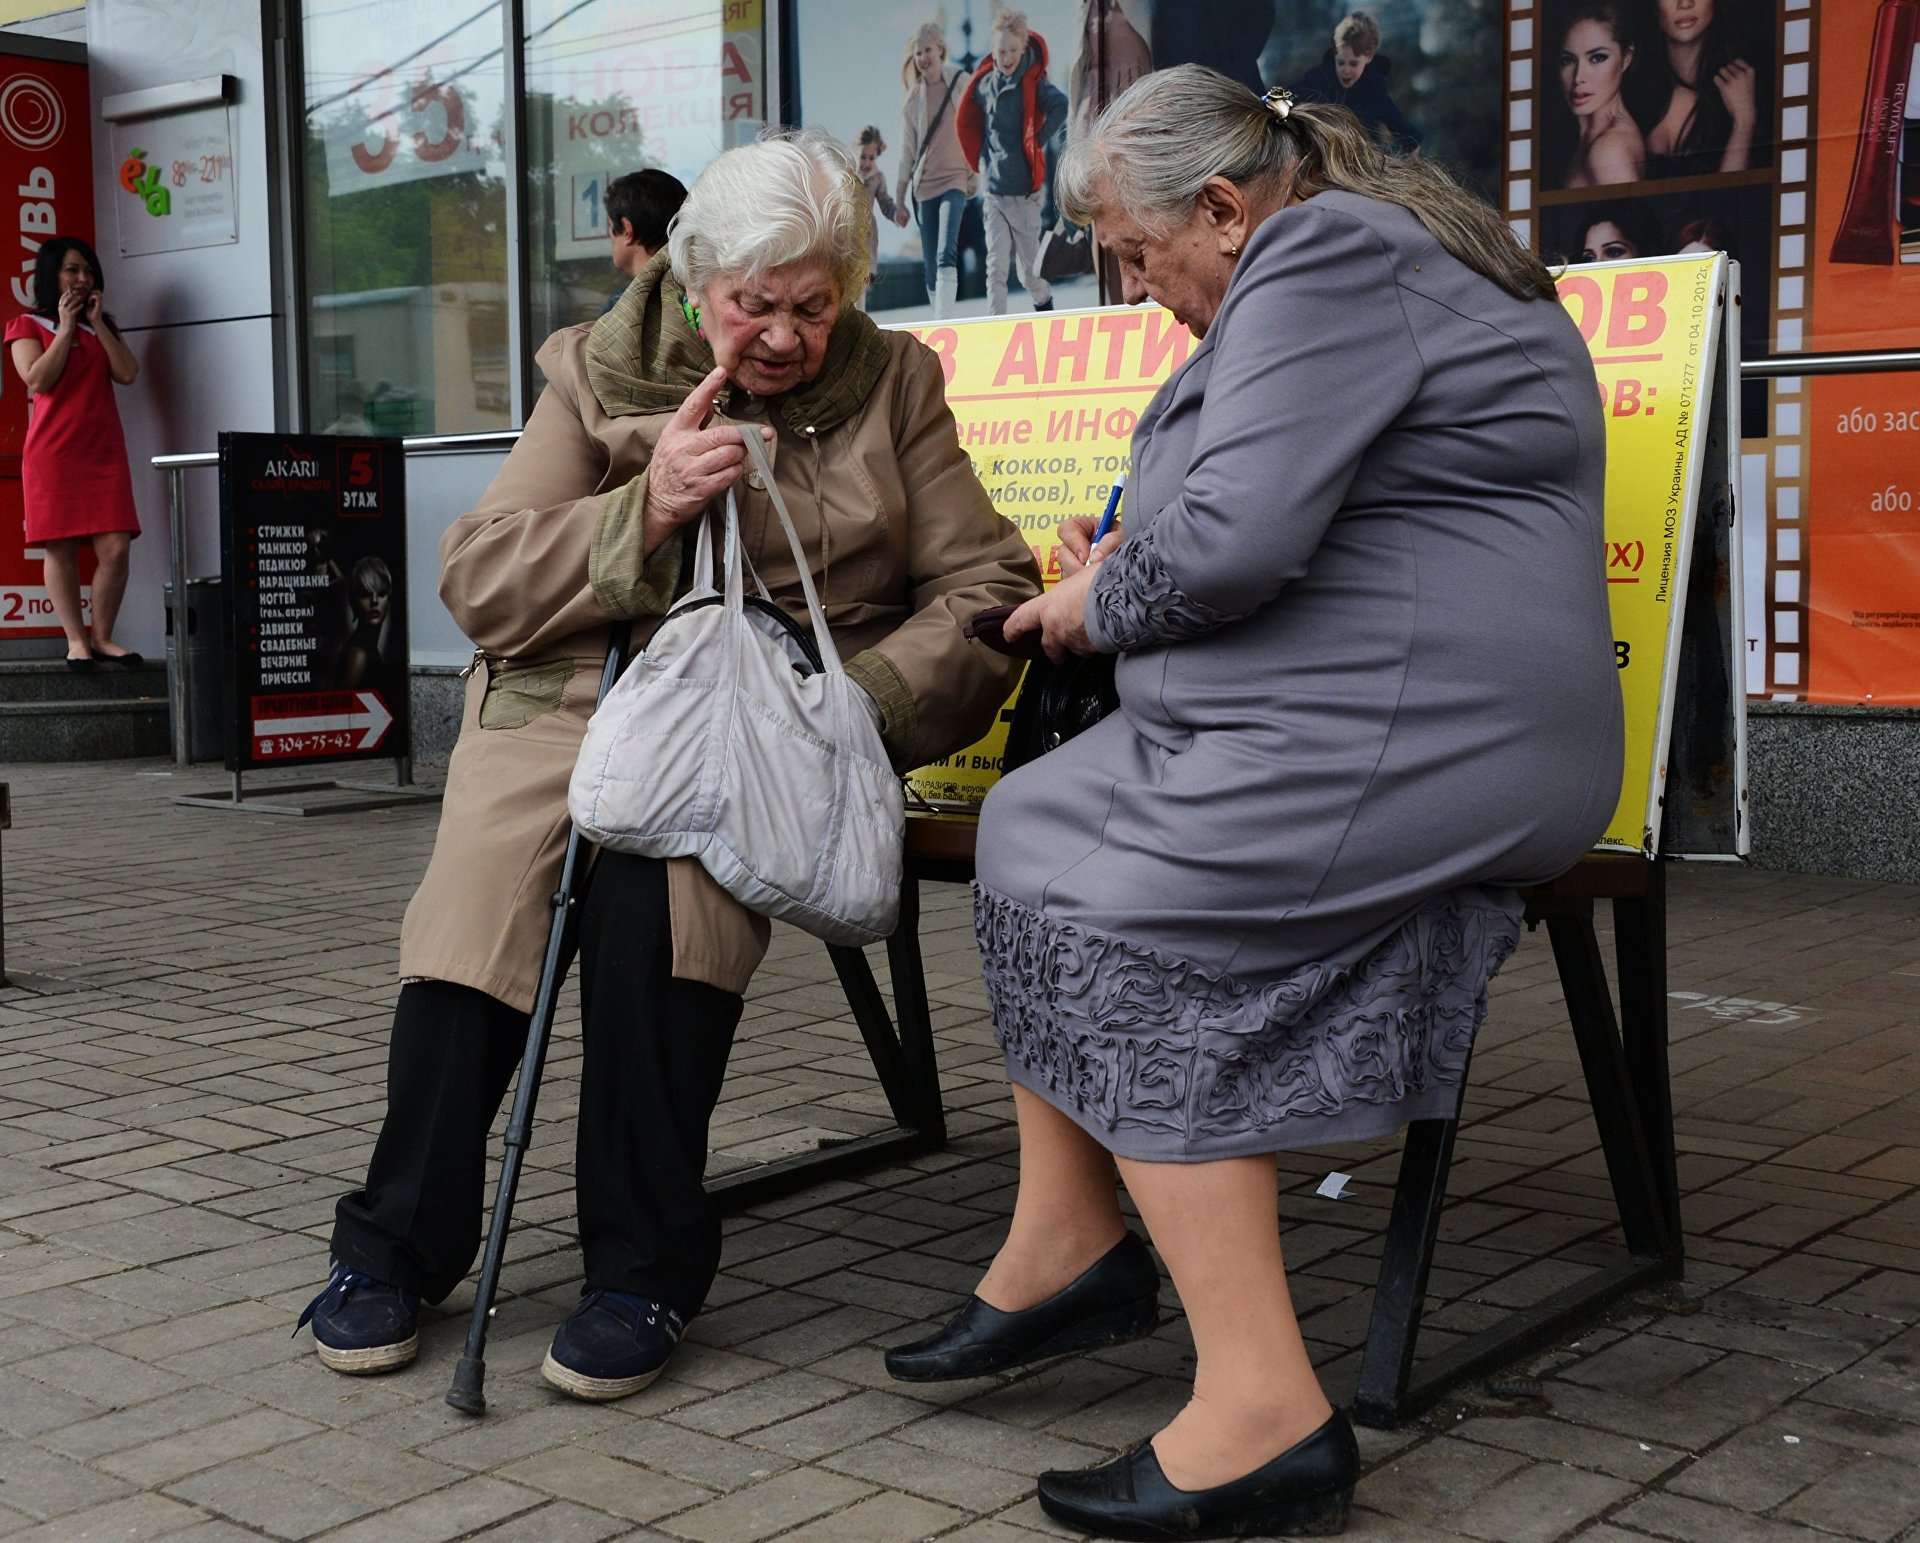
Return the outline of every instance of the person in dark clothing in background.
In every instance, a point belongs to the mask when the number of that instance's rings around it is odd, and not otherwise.
[[[1348,107],[1373,137],[1399,153],[1416,151],[1421,139],[1390,96],[1391,61],[1379,54],[1381,35],[1377,22],[1364,12],[1353,12],[1334,28],[1333,47],[1293,88],[1295,97],[1302,102],[1321,102]]]
[[[608,300],[604,310],[611,310],[630,283],[656,252],[666,245],[668,225],[687,197],[687,189],[673,174],[653,167],[616,178],[608,184],[605,199],[613,264],[626,281]]]
[[[1155,7],[1150,30],[1151,57],[1157,69],[1184,63],[1196,63],[1223,73],[1260,95],[1266,89],[1259,62],[1275,21],[1275,0],[1212,0],[1205,6],[1169,4],[1163,2]]]

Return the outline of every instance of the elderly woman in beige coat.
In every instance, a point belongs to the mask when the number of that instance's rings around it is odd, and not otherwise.
[[[888,750],[903,769],[946,755],[985,732],[1009,687],[1007,664],[962,637],[974,611],[1038,593],[1038,571],[1019,533],[995,512],[958,441],[938,358],[908,334],[880,332],[854,305],[867,280],[869,199],[846,152],[818,135],[765,140],[721,155],[695,183],[668,241],[606,317],[556,333],[537,356],[548,383],[521,439],[477,508],[445,533],[441,597],[477,647],[434,858],[405,919],[386,1118],[364,1186],[338,1202],[331,1280],[309,1310],[321,1361],[339,1372],[386,1371],[414,1358],[419,1302],[443,1299],[469,1269],[478,1246],[486,1134],[521,1052],[568,826],[566,791],[613,623],[631,619],[641,639],[687,581],[692,528],[731,489],[739,498],[750,559],[779,602],[801,609],[798,576],[758,473],[747,473],[738,425],[759,425],[849,673],[868,692]],[[576,1176],[586,1289],[544,1362],[547,1380],[583,1399],[620,1398],[652,1381],[703,1302],[719,1262],[720,1224],[702,1186],[708,1129],[746,987],[767,946],[768,922],[737,905],[694,860],[661,861],[602,851],[595,862],[579,926],[584,1056]]]

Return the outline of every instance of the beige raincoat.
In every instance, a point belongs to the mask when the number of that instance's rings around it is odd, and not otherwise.
[[[444,534],[441,597],[477,649],[433,858],[403,923],[401,975],[467,984],[525,1012],[532,1004],[568,829],[566,787],[595,695],[613,620],[633,619],[636,649],[682,585],[682,537],[641,559],[641,518],[650,454],[674,410],[714,365],[710,351],[687,323],[663,252],[604,318],[556,333],[537,355],[548,384],[521,438],[477,507]],[[1011,662],[963,639],[962,623],[977,610],[1037,594],[1038,569],[1020,532],[995,512],[958,440],[936,355],[905,333],[883,332],[851,307],[835,327],[820,378],[775,400],[723,394],[722,417],[774,425],[773,471],[794,516],[843,659],[882,709],[885,743],[902,769],[943,757],[982,735],[1009,691]],[[668,862],[675,975],[741,993],[765,951],[769,923],[738,905],[690,858]],[[797,615],[805,613],[792,559],[764,490],[738,487],[748,555],[776,599]]]

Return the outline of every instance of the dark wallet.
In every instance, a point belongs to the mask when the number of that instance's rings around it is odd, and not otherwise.
[[[1004,624],[1018,607],[1011,605],[1001,605],[980,610],[964,624],[963,633],[968,639],[979,641],[986,647],[1009,657],[1036,660],[1044,658],[1041,634],[1038,630],[1023,638],[1010,643],[1004,636]]]
[[[1083,732],[1118,706],[1113,655],[1069,656],[1056,665],[1046,660],[1039,631],[1008,644],[1002,628],[1016,607],[1004,605],[981,610],[964,625],[964,634],[1001,653],[1031,661],[1013,707],[1004,752],[1004,770],[1011,771]]]

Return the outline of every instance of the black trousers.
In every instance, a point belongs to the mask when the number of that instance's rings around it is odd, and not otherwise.
[[[578,933],[584,1043],[575,1178],[586,1286],[652,1296],[690,1317],[699,1311],[718,1269],[720,1216],[703,1188],[709,1126],[742,1008],[741,998],[702,983],[673,979],[665,865],[657,860],[601,852],[591,872]],[[529,1017],[470,987],[430,980],[401,987],[388,1060],[388,1109],[363,1188],[338,1201],[332,1253],[341,1263],[436,1302],[448,1295],[470,1269],[479,1251],[489,1129],[525,1048]]]

